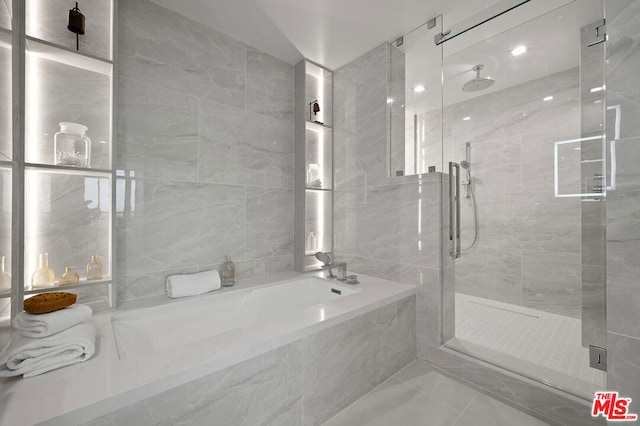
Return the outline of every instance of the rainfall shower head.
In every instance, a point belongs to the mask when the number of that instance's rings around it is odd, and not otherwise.
[[[495,80],[490,77],[480,77],[480,72],[484,67],[484,65],[480,64],[473,67],[473,69],[476,73],[476,78],[467,82],[463,86],[462,90],[467,93],[471,93],[487,89],[488,88],[495,84]]]

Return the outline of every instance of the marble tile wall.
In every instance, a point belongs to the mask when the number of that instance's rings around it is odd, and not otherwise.
[[[619,392],[626,397],[632,398],[631,412],[640,414],[640,308],[640,288],[637,283],[640,272],[640,238],[639,231],[640,175],[638,165],[640,158],[640,128],[637,117],[640,111],[640,82],[637,71],[640,66],[640,3],[632,0],[605,0],[608,36],[606,77],[607,81],[607,103],[609,107],[619,105],[621,113],[619,133],[615,141],[617,174],[615,190],[608,191],[606,202],[607,243],[606,252],[607,310],[608,388]]]
[[[191,272],[218,267],[225,254],[230,254],[236,263],[238,277],[291,270],[293,251],[293,67],[288,64],[201,24],[196,23],[149,1],[121,0],[119,4],[116,165],[123,176],[119,179],[117,197],[119,207],[116,226],[118,296],[120,301],[164,292],[164,278],[171,273]]]
[[[229,425],[320,425],[411,362],[416,357],[415,324],[415,297],[412,296],[387,305],[238,364],[180,386],[96,419],[88,423],[94,425],[168,423],[177,425],[196,424]]]

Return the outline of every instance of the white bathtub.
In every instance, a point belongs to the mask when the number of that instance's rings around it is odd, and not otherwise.
[[[180,347],[266,322],[309,307],[358,293],[357,287],[343,285],[338,282],[315,277],[303,277],[283,282],[246,289],[240,289],[225,293],[211,294],[168,304],[116,314],[112,318],[113,331],[120,359],[143,356]]]
[[[91,360],[24,380],[0,381],[0,405],[7,409],[0,410],[0,424],[36,424],[42,421],[49,425],[85,424],[94,419],[261,355],[411,296],[415,296],[416,288],[360,274],[360,285],[350,286],[324,278],[325,272],[302,274],[290,272],[275,276],[244,279],[235,287],[185,299],[170,300],[164,296],[155,296],[121,305],[117,312],[103,312],[93,316],[98,328],[97,353]],[[38,410],[30,409],[29,402],[35,392],[49,395],[38,403]]]

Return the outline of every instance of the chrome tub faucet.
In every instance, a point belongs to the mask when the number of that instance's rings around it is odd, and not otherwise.
[[[322,262],[323,264],[322,268],[329,271],[327,278],[334,279],[345,282],[348,284],[358,284],[357,277],[356,275],[347,276],[347,262],[338,262],[332,263],[331,256],[327,253],[317,252],[315,256],[318,260]],[[339,269],[339,276],[333,275],[332,269],[335,268]]]

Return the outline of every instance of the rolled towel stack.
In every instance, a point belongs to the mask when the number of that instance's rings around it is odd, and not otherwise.
[[[33,315],[23,312],[15,316],[12,325],[19,333],[15,333],[7,347],[0,356],[0,377],[18,376],[31,377],[62,367],[86,361],[95,354],[96,327],[91,320],[92,310],[87,306],[74,306],[53,312]]]
[[[174,275],[167,277],[166,282],[166,292],[168,297],[173,298],[177,298],[191,296],[206,293],[221,288],[221,281],[218,271],[213,270],[192,274]]]

